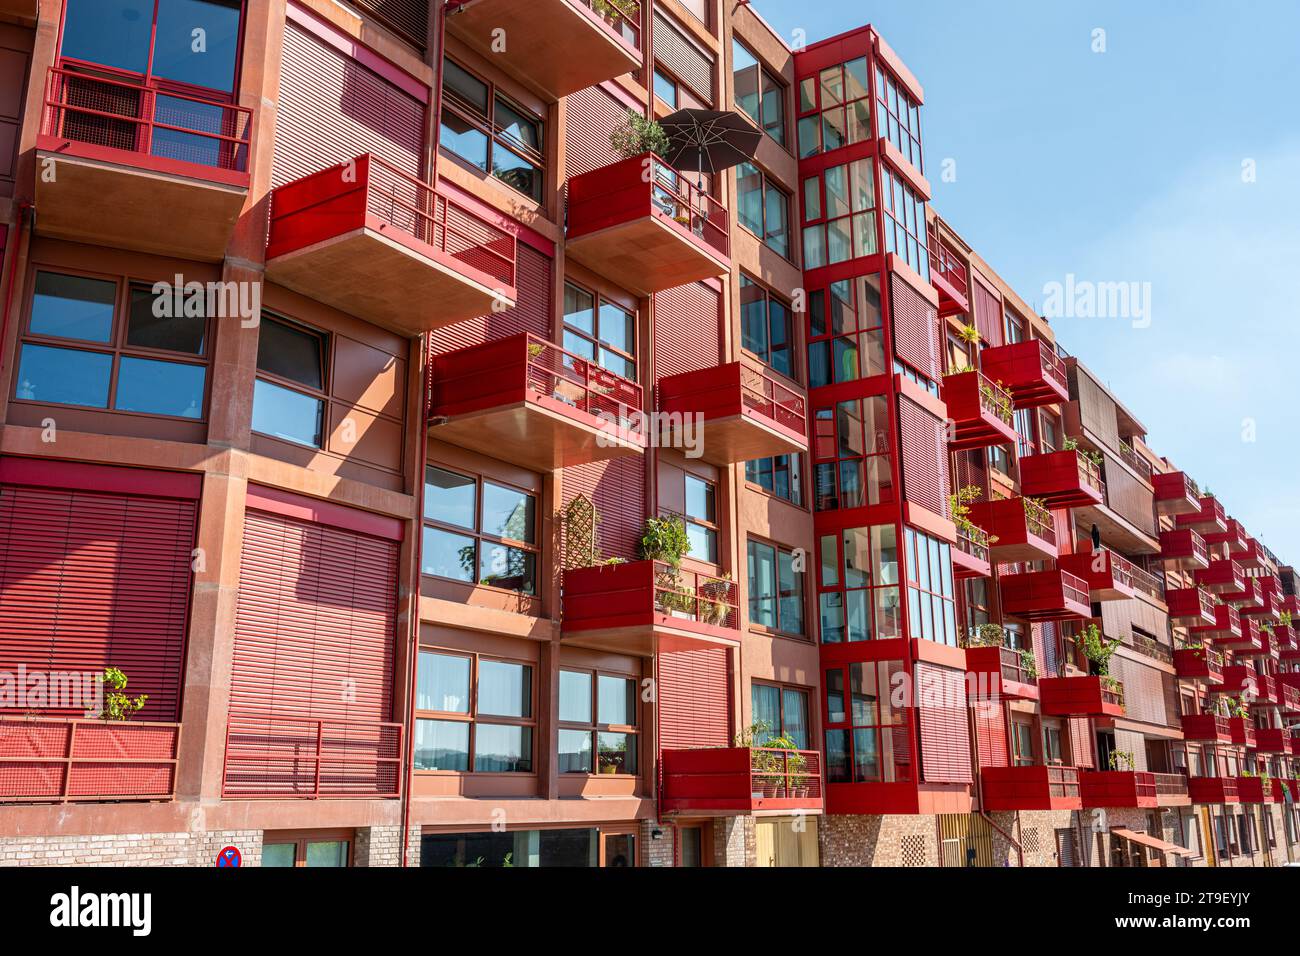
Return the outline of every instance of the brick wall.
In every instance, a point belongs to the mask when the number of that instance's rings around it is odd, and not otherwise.
[[[180,866],[213,867],[221,849],[231,844],[241,850],[243,866],[260,866],[262,835],[260,830],[220,831],[169,833],[143,833],[100,835],[20,837],[0,839],[0,866],[44,865],[49,866]]]
[[[931,815],[892,815],[886,816],[828,815],[820,818],[818,831],[820,862],[823,867],[860,866],[939,866],[939,853],[935,817]]]
[[[752,816],[715,818],[713,835],[714,851],[714,865],[720,867],[756,867],[756,847],[755,818]]]
[[[676,829],[674,825],[652,820],[641,820],[640,825],[640,838],[643,851],[643,864],[648,867],[675,867]],[[657,830],[662,834],[658,840],[653,838],[653,833]]]
[[[402,828],[398,826],[378,826],[380,827],[357,828],[353,850],[353,865],[360,867],[396,867],[401,865],[401,842]],[[419,855],[419,829],[415,827],[415,860],[414,865],[418,865]],[[408,844],[408,856],[410,851]]]

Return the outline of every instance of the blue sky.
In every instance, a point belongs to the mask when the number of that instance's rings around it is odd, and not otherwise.
[[[1147,427],[1152,445],[1215,492],[1228,509],[1285,561],[1300,562],[1300,217],[1300,4],[1292,0],[1254,0],[1244,3],[1167,0],[1063,2],[1056,0],[820,0],[755,0],[754,7],[788,41],[801,28],[810,43],[871,21],[919,78],[927,95],[922,114],[925,156],[936,208],[1025,299],[1042,311],[1046,283],[1066,280],[1150,283],[1151,323],[1144,329],[1125,319],[1053,319],[1059,340],[1108,385]],[[1093,53],[1093,30],[1105,29],[1106,52]],[[954,160],[955,182],[942,182],[941,164]],[[1254,182],[1242,181],[1246,161],[1253,162]]]

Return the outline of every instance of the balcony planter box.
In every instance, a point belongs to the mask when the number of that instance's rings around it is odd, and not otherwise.
[[[649,439],[637,417],[643,408],[641,387],[531,334],[522,334],[430,357],[432,377],[429,411],[431,437],[539,472],[644,453]]]
[[[1152,475],[1155,506],[1158,514],[1167,516],[1178,515],[1199,515],[1201,511],[1201,501],[1195,485],[1184,472],[1172,472]]]
[[[981,770],[983,782],[983,809],[990,812],[1042,810],[1080,810],[1083,806],[1080,790],[1079,773],[1074,767],[1036,766],[989,767]]]
[[[1182,714],[1181,724],[1185,740],[1226,744],[1233,742],[1233,730],[1229,718],[1214,714]]]
[[[990,545],[991,560],[998,563],[1010,563],[1052,560],[1057,557],[1058,547],[1055,525],[1050,513],[1018,497],[998,500],[975,502],[970,505],[970,520],[997,540]]]
[[[1001,604],[1004,613],[1036,623],[1047,621],[1078,620],[1092,617],[1087,585],[1082,578],[1060,569],[1007,575],[1000,578]]]
[[[1164,530],[1160,534],[1161,549],[1160,557],[1166,568],[1187,571],[1194,571],[1209,567],[1209,557],[1207,547],[1204,540],[1198,532],[1189,528]]]
[[[1159,806],[1155,775],[1147,772],[1129,771],[1081,771],[1079,775],[1081,796],[1084,808],[1137,808],[1152,809]]]
[[[589,0],[451,0],[446,30],[478,51],[482,55],[534,86],[552,101],[641,69],[641,7],[625,15],[620,10],[607,17],[595,12]],[[512,30],[508,43],[495,44],[496,30],[508,24],[526,24],[526,29]]]
[[[984,349],[979,356],[983,373],[995,381],[1001,381],[1011,393],[1017,409],[1064,403],[1069,400],[1068,374],[1064,362],[1049,343],[1042,340],[1027,340],[1019,343]]]
[[[793,751],[770,748],[729,747],[713,749],[666,750],[662,752],[662,812],[669,813],[724,815],[747,815],[757,812],[821,811],[823,804],[820,755],[817,751]],[[804,760],[803,770],[799,770],[791,761],[796,754]]]
[[[1192,777],[1189,781],[1189,794],[1194,804],[1237,804],[1241,802],[1238,791],[1238,777]]]
[[[1092,551],[1090,542],[1080,545],[1081,550],[1073,554],[1059,556],[1058,567],[1084,580],[1088,588],[1090,600],[1094,602],[1132,599],[1138,594],[1134,581],[1134,566],[1126,559],[1105,547],[1098,552]]]
[[[1222,656],[1210,648],[1192,649],[1176,649],[1173,653],[1176,676],[1181,680],[1207,684],[1216,684],[1221,683],[1223,676]]]
[[[989,378],[976,370],[944,376],[941,387],[942,398],[954,427],[947,444],[952,451],[971,450],[1003,445],[1013,445],[1019,440],[1014,425],[1014,413],[1010,395]]]
[[[1042,500],[1051,509],[1102,505],[1104,498],[1104,486],[1099,467],[1076,450],[1070,450],[1025,456],[1019,459],[1021,491],[1024,496]]]
[[[576,261],[639,296],[730,273],[728,210],[654,155],[648,153],[581,174],[568,182],[568,220],[566,253]]]
[[[1070,677],[1044,678],[1039,681],[1041,713],[1051,716],[1123,717],[1125,712],[1122,683],[1116,691],[1104,687],[1100,676],[1072,676]]]
[[[1195,570],[1194,579],[1197,586],[1221,596],[1225,596],[1241,591],[1245,586],[1246,580],[1243,569],[1236,562],[1229,559],[1212,559],[1205,569]]]
[[[1016,649],[1003,647],[969,647],[965,650],[967,674],[975,676],[977,690],[983,695],[1022,700],[1037,700],[1039,695],[1036,676],[1026,672],[1020,652]]]
[[[1177,515],[1175,521],[1177,527],[1195,530],[1204,536],[1224,532],[1227,528],[1227,516],[1222,504],[1216,498],[1203,496],[1198,499],[1199,509],[1195,512]]]
[[[1167,590],[1167,601],[1170,622],[1175,625],[1202,626],[1216,623],[1215,604],[1210,594],[1198,588],[1182,588]]]
[[[694,437],[704,461],[723,467],[746,461],[789,454],[807,454],[808,444],[804,394],[779,383],[774,377],[738,361],[733,363],[661,378],[657,390],[660,412],[665,415],[661,447],[684,448],[687,444],[682,430],[701,420],[702,431]]]

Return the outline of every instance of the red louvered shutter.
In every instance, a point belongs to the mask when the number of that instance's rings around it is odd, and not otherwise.
[[[729,652],[725,647],[707,647],[661,653],[658,658],[657,698],[659,705],[659,737],[661,750],[715,747],[726,747],[732,743],[731,714],[731,686]]]
[[[903,491],[906,500],[920,506],[941,517],[947,517],[949,486],[946,435],[942,421],[906,397],[899,397],[900,435]]]
[[[720,300],[717,292],[699,282],[669,289],[655,294],[655,360],[657,377],[662,377],[714,367],[720,364],[719,319]]]
[[[971,284],[974,314],[976,327],[989,347],[997,347],[1003,345],[1003,322],[1000,297],[976,278]]]
[[[381,722],[392,720],[399,543],[344,529],[250,509],[246,512],[231,680],[231,715],[242,717],[323,718],[341,721]]]
[[[955,471],[955,488],[976,487],[981,493],[981,500],[988,500],[990,491],[987,452],[981,450],[957,452],[953,454],[952,460]]]
[[[1004,767],[1009,766],[1008,741],[1005,704],[987,705],[993,712],[988,714],[985,707],[976,708],[975,719],[979,767],[983,768],[990,767]]]
[[[0,487],[0,670],[12,672],[21,664],[29,671],[101,672],[111,665],[128,676],[127,693],[149,695],[140,720],[171,722],[179,719],[197,506],[196,501],[5,485]],[[84,708],[46,709],[49,715],[82,716]]]
[[[567,122],[566,127],[566,178],[572,178],[587,172],[610,165],[620,160],[621,156],[614,150],[610,140],[611,133],[626,122],[629,109],[599,87],[590,87],[565,98]]]
[[[920,734],[921,761],[923,778],[928,782],[967,783],[972,781],[969,727],[965,680],[965,672],[924,662],[916,662],[915,673],[920,704],[917,710]]]
[[[394,31],[410,42],[421,51],[425,50],[428,40],[429,15],[428,0],[347,0],[350,4]]]
[[[553,262],[550,256],[520,242],[517,246],[517,306],[508,310],[462,321],[435,331],[431,334],[431,354],[438,355],[461,348],[480,344],[524,332],[531,333],[545,339],[550,340],[553,312]]]
[[[636,561],[647,515],[647,496],[644,462],[637,457],[626,457],[567,468],[562,471],[563,494],[566,505],[579,494],[585,495],[594,505],[599,515],[597,534],[601,553],[606,559],[614,556]]]
[[[421,178],[425,111],[420,101],[332,46],[326,45],[292,22],[286,22],[271,184],[275,188],[370,151],[410,175]]]
[[[1090,720],[1086,718],[1070,718],[1069,725],[1072,753],[1075,766],[1081,768],[1091,768],[1095,767],[1093,740]]]
[[[926,377],[937,381],[940,375],[939,352],[937,341],[938,312],[920,293],[895,274],[891,279],[890,288],[895,352],[898,358]]]

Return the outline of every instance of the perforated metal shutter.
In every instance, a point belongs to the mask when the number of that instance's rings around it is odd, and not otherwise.
[[[465,320],[435,331],[430,335],[431,353],[435,355],[525,332],[549,339],[551,334],[554,295],[552,258],[523,243],[517,245],[516,262],[518,299],[515,307],[506,311]]]
[[[900,278],[893,276],[890,286],[895,353],[900,360],[932,380],[938,380],[940,373],[937,339],[938,313],[927,300]]]
[[[566,149],[566,176],[571,178],[618,161],[621,157],[613,148],[610,139],[611,134],[625,123],[629,109],[599,87],[590,87],[565,98],[567,117],[565,145]]]
[[[579,494],[585,495],[594,505],[599,515],[598,538],[602,556],[606,558],[615,557],[636,560],[647,514],[647,495],[644,462],[638,457],[626,457],[562,469],[563,496],[566,505]]]
[[[168,722],[179,719],[197,506],[195,501],[92,493],[17,486],[0,486],[0,669],[13,674],[21,663],[30,672],[69,671],[102,673],[106,667],[117,667],[128,676],[128,694],[149,696],[139,719]],[[82,716],[85,707],[43,709],[49,715]]]
[[[728,650],[724,648],[701,648],[661,653],[658,659],[658,685],[660,750],[730,746],[731,741],[731,688]]]
[[[422,173],[425,111],[422,103],[361,64],[315,38],[293,23],[286,24],[271,183],[275,188],[370,151],[418,179]]]
[[[948,457],[944,422],[907,398],[899,397],[900,436],[903,490],[905,499],[924,508],[941,517],[947,517],[949,488]]]
[[[428,0],[346,0],[352,5],[394,31],[410,42],[422,52],[427,46],[429,18]]]
[[[1003,324],[1000,298],[979,281],[975,280],[971,284],[975,324],[981,335],[991,348],[1003,345]]]
[[[656,11],[653,17],[652,38],[655,59],[674,74],[709,105],[715,104],[714,59],[694,44],[664,15]]]
[[[921,706],[916,708],[919,723],[921,760],[923,778],[928,782],[960,783],[972,781],[968,711],[966,704],[965,672],[924,662],[917,662],[915,671]]]
[[[341,721],[389,721],[392,715],[395,652],[398,543],[338,528],[249,509],[246,514],[230,688],[231,714],[242,717],[326,718]]]
[[[655,359],[657,378],[718,366],[721,361],[719,334],[719,294],[699,282],[669,289],[655,294]]]

